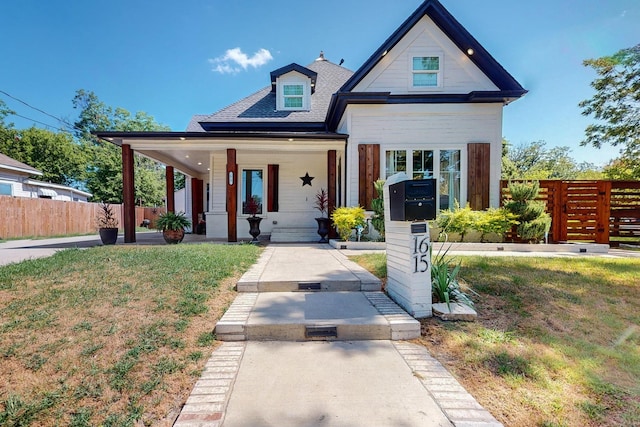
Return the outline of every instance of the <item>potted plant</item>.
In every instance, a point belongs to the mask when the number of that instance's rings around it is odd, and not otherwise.
[[[104,245],[112,245],[116,243],[118,235],[118,221],[113,208],[109,203],[100,203],[98,212],[96,218],[96,222],[101,240]]]
[[[252,239],[251,243],[258,243],[258,237],[261,232],[259,227],[261,222],[262,218],[256,216],[260,208],[260,204],[256,196],[252,196],[245,204],[245,211],[252,216],[247,217],[247,221],[249,222],[250,228],[249,232],[253,239]]]
[[[326,238],[329,232],[329,219],[326,215],[328,207],[328,195],[327,191],[322,187],[316,194],[315,202],[314,206],[320,213],[320,217],[315,218],[318,225],[317,232],[321,238],[318,243],[326,243],[328,242],[327,238]]]
[[[186,217],[184,212],[174,213],[176,212],[167,212],[160,215],[156,221],[156,227],[158,230],[162,230],[165,242],[169,244],[175,244],[179,243],[183,240],[185,232],[184,233],[184,228],[190,226],[191,222]]]

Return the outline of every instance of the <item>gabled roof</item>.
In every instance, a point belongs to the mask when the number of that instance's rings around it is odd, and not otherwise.
[[[4,154],[0,153],[0,169],[8,170],[22,174],[29,175],[35,175],[42,176],[43,174],[41,171],[26,164],[18,161]]]
[[[469,49],[473,49],[473,54],[468,57],[500,90],[509,92],[517,97],[524,95],[527,91],[483,48],[480,44],[442,5],[438,0],[426,0],[370,57],[340,89],[340,93],[352,91],[355,87],[402,38],[426,15],[438,26],[461,51],[465,52]]]
[[[211,115],[194,115],[186,129],[187,132],[232,131],[326,131],[325,120],[332,96],[351,76],[353,72],[343,67],[326,60],[317,60],[305,67],[296,66],[317,74],[315,91],[311,97],[311,107],[309,111],[276,111],[276,95],[269,86]],[[279,72],[290,66],[274,71]]]
[[[297,72],[306,76],[311,80],[312,94],[315,90],[315,88],[317,77],[317,72],[313,71],[308,68],[293,63],[286,66],[280,68],[270,73],[271,79],[271,88],[272,92],[276,92],[276,82],[277,78],[292,71]]]

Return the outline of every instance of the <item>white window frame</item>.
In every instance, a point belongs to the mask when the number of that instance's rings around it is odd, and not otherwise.
[[[295,83],[283,84],[283,109],[290,109],[295,110],[303,108],[304,104],[304,97],[305,93],[303,84]],[[302,89],[300,94],[287,94],[287,87],[294,87]],[[287,100],[300,99],[300,106],[287,106]]]
[[[409,74],[408,89],[411,91],[435,91],[443,89],[444,71],[444,52],[424,51],[413,51],[408,53],[408,61]],[[421,58],[424,57],[438,57],[439,70],[414,70],[413,65],[414,58]],[[434,86],[414,86],[414,74],[436,74],[437,84]]]
[[[276,95],[277,96],[276,103],[276,109],[279,111],[306,111],[310,110],[311,98],[311,79],[296,72],[291,72],[276,78],[276,88],[277,86]],[[294,86],[297,85],[301,85],[303,89],[302,100],[302,107],[285,107],[285,98],[297,98],[301,96],[297,95],[284,95],[284,86]]]
[[[467,186],[468,178],[467,155],[467,148],[466,144],[438,145],[433,146],[429,145],[418,145],[414,144],[400,145],[381,145],[380,168],[386,175],[386,151],[406,151],[407,163],[405,172],[411,180],[413,176],[413,162],[409,160],[412,159],[413,151],[433,151],[434,167],[432,178],[437,180],[437,187],[436,207],[438,213],[440,210],[440,151],[457,150],[460,152],[460,198],[459,203],[462,208],[467,204]],[[386,179],[386,177],[381,178]]]

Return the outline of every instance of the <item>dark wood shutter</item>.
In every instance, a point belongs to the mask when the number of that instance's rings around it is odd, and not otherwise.
[[[489,208],[490,180],[490,170],[491,164],[490,147],[490,143],[468,143],[468,174],[467,181],[468,185],[467,189],[469,206],[474,210],[483,210]]]
[[[267,192],[267,212],[278,212],[279,206],[278,200],[279,186],[279,165],[274,164],[270,164],[268,167],[268,172],[267,183],[268,187]]]
[[[380,148],[379,144],[359,144],[358,148],[359,162],[359,196],[358,194],[359,205],[367,210],[372,210],[371,201],[377,197],[373,181],[380,179]]]

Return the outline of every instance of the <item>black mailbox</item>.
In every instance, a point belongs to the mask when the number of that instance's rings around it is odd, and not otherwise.
[[[436,218],[436,179],[422,179],[420,180],[408,180],[389,185],[390,221],[403,221],[432,220]]]

